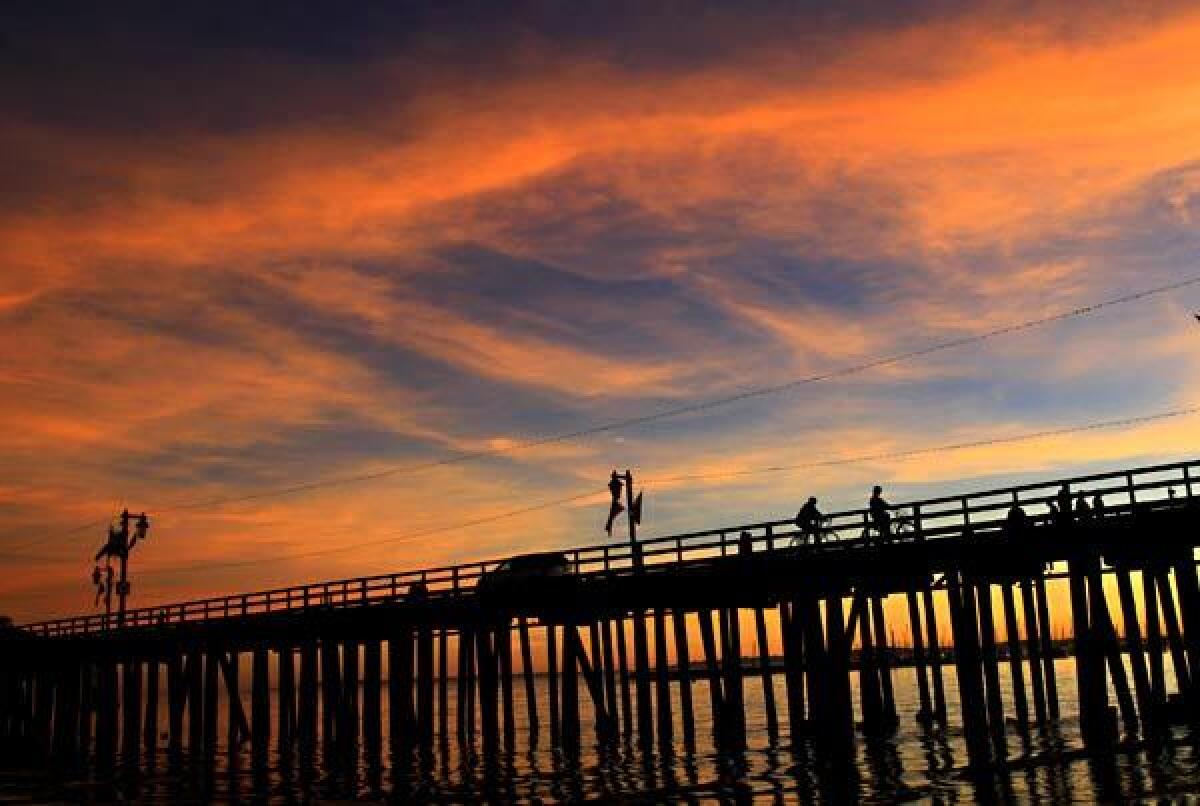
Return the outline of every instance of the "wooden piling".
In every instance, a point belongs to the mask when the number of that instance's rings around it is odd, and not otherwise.
[[[476,663],[478,678],[482,748],[485,757],[494,757],[499,747],[498,672],[495,637],[496,629],[490,626],[479,627],[475,632]]]
[[[796,693],[789,693],[789,709],[796,708],[796,715],[790,719],[794,744],[804,734],[813,734],[812,726],[832,727],[836,745],[846,738],[837,736],[842,727],[836,723],[846,718],[846,714],[839,710],[841,694],[849,697],[848,689],[842,693],[833,677],[840,673],[845,675],[845,682],[848,687],[848,649],[840,646],[835,649],[832,641],[845,641],[843,632],[827,640],[826,629],[823,625],[820,603],[814,596],[803,596],[793,600],[789,616],[788,631],[791,635],[791,645],[785,652],[793,657]],[[818,744],[829,746],[825,735],[815,737]],[[845,649],[846,658],[834,657]]]
[[[620,715],[618,702],[614,648],[612,636],[612,621],[605,619],[600,624],[602,651],[602,660],[605,690],[605,698],[613,724],[615,732],[619,734],[620,730]]]
[[[1021,580],[1021,597],[1026,639],[1026,648],[1028,653],[1030,677],[1036,722],[1041,726],[1046,726],[1048,717],[1040,637],[1032,582],[1027,578]]]
[[[158,725],[160,682],[159,660],[155,657],[150,657],[146,664],[145,698],[144,719],[142,732],[144,749],[147,761],[152,764],[156,761],[159,734]]]
[[[653,717],[649,676],[649,657],[647,632],[644,611],[634,611],[632,616],[634,639],[634,667],[632,671],[637,703],[637,719],[639,739],[644,748],[649,748],[653,742]]]
[[[699,611],[699,624],[710,698],[710,710],[712,717],[714,742],[719,750],[725,745],[724,723],[725,719],[725,699],[723,689],[723,683],[717,657],[716,643],[712,621],[713,615],[711,611]]]
[[[122,700],[120,704],[122,719],[122,763],[129,768],[135,768],[139,762],[142,731],[141,696],[141,660],[130,658],[124,662],[122,672]]]
[[[96,668],[93,662],[83,662],[81,669],[80,716],[78,749],[80,754],[80,760],[84,762],[92,756],[93,720],[95,712],[95,680]],[[14,730],[15,704],[12,688],[16,681],[10,676],[9,681],[9,702],[7,739],[17,738]]]
[[[438,633],[437,715],[439,744],[444,754],[448,753],[449,739],[449,709],[448,702],[449,660],[448,656],[449,648],[449,631],[443,627]]]
[[[991,762],[988,723],[982,677],[980,671],[981,664],[977,617],[973,587],[968,581],[961,580],[959,572],[952,571],[945,574],[950,613],[964,735],[968,752],[968,762],[974,768],[986,768]]]
[[[577,752],[579,748],[580,730],[578,699],[578,686],[576,650],[578,644],[575,625],[569,624],[563,627],[561,683],[562,694],[561,733],[563,748],[569,752]]]
[[[218,742],[219,687],[220,673],[220,657],[222,650],[214,646],[210,646],[204,657],[203,725],[204,739],[204,753],[207,763],[215,757]]]
[[[675,641],[677,675],[679,684],[682,729],[685,746],[690,750],[694,748],[695,734],[689,646],[685,611],[675,609],[671,615]],[[615,685],[609,695],[615,713]],[[606,658],[611,667],[611,651],[606,651]]]
[[[1174,552],[1174,575],[1178,597],[1178,605],[1183,639],[1193,686],[1198,682],[1196,678],[1200,673],[1200,585],[1197,581],[1196,564],[1193,547]],[[1192,691],[1190,696],[1196,701],[1196,692]],[[1200,704],[1193,702],[1194,707]]]
[[[1018,727],[1023,732],[1027,732],[1029,727],[1029,714],[1024,672],[1024,660],[1018,625],[1016,606],[1012,583],[1004,582],[1000,584],[1004,614],[1007,647],[1014,706]]]
[[[557,629],[552,625],[547,625],[546,630],[547,660],[547,682],[549,697],[549,713],[551,742],[557,747],[561,739],[561,725],[560,710],[561,704],[558,671],[558,662]]]
[[[188,713],[188,752],[196,756],[202,752],[204,741],[204,698],[203,691],[204,669],[203,654],[198,648],[189,653],[187,661],[187,689],[186,693]]]
[[[736,749],[744,749],[746,736],[745,723],[744,694],[744,680],[742,670],[741,641],[739,611],[736,607],[721,610],[722,660],[725,704],[723,724],[729,746]]]
[[[898,716],[895,699],[892,675],[891,650],[889,644],[888,630],[883,605],[886,595],[870,596],[871,610],[875,625],[874,633],[877,670],[879,676],[885,725],[888,730],[894,730],[898,723]]]
[[[333,765],[338,741],[339,715],[341,708],[341,666],[338,642],[327,638],[322,640],[320,645],[321,691],[322,752],[328,767]]]
[[[1132,738],[1138,736],[1139,724],[1131,693],[1120,644],[1107,605],[1098,563],[1089,577],[1089,605],[1091,613],[1091,622],[1100,642],[1102,651],[1108,662],[1109,673],[1127,736]]]
[[[228,732],[229,752],[234,755],[237,751],[237,743],[249,739],[251,731],[242,703],[238,681],[238,652],[219,653],[218,659],[224,678],[226,686],[226,699],[228,706]]]
[[[251,661],[251,749],[252,761],[255,767],[263,767],[266,763],[268,754],[270,735],[270,721],[271,709],[268,670],[269,654],[265,648],[257,648],[252,652]]]
[[[1155,574],[1158,587],[1158,594],[1167,636],[1167,643],[1171,654],[1178,691],[1189,704],[1189,709],[1195,708],[1195,704],[1192,700],[1192,675],[1181,634],[1179,622],[1175,608],[1174,599],[1169,579],[1165,572],[1160,571]]]
[[[1075,557],[1069,563],[1069,585],[1071,605],[1081,732],[1086,745],[1092,747],[1105,738],[1105,728],[1107,716],[1107,698],[1106,685],[1098,685],[1103,678],[1094,671],[1098,665],[1095,650],[1096,642],[1090,623],[1087,598],[1086,559]]]
[[[34,682],[35,689],[34,712],[34,744],[39,760],[46,762],[51,762],[53,726],[55,668],[50,659],[44,655],[39,657]],[[134,765],[136,760],[138,742],[137,735],[137,727],[135,723],[134,736]],[[134,711],[137,707],[135,699]]]
[[[590,661],[576,630],[572,630],[568,633],[569,639],[575,641],[575,658],[592,702],[594,717],[594,726],[597,744],[604,744],[616,737],[615,725],[609,715],[605,700],[602,670]]]
[[[249,732],[240,733],[237,713],[241,706],[239,688],[239,652],[232,650],[222,660],[224,661],[222,669],[226,686],[227,720],[227,748],[231,754],[236,753],[239,742],[249,738]]]
[[[341,705],[341,718],[339,742],[348,771],[357,753],[357,745],[360,734],[360,700],[359,643],[354,640],[345,640],[343,647],[342,658],[343,666]]]
[[[845,628],[845,617],[841,595],[834,595],[825,600],[825,651],[827,674],[822,676],[824,693],[829,704],[821,710],[829,716],[828,727],[828,741],[821,741],[819,745],[829,752],[839,755],[852,753],[855,737],[850,677],[850,660],[851,642]],[[815,643],[807,630],[805,636],[806,655],[812,655],[815,650]],[[816,603],[812,602],[812,610],[816,612]]]
[[[910,589],[905,593],[912,639],[913,665],[917,680],[918,696],[920,707],[917,717],[920,723],[927,725],[932,721],[934,715],[930,695],[930,688],[927,673],[927,669],[918,600],[915,590]]]
[[[117,714],[118,697],[116,664],[111,658],[103,657],[98,661],[97,688],[96,754],[97,766],[105,772],[114,768],[118,733]],[[21,735],[28,735],[22,730]]]
[[[301,759],[307,763],[311,761],[316,747],[318,716],[318,663],[317,646],[314,640],[306,640],[301,644],[300,651],[298,714],[297,725],[298,743]]]
[[[934,714],[940,724],[945,725],[947,720],[947,712],[942,665],[942,651],[938,627],[937,613],[935,607],[932,587],[927,583],[921,590],[931,675],[933,686],[933,700]]]
[[[624,730],[627,735],[633,734],[634,726],[633,711],[628,660],[627,641],[624,617],[618,617],[614,621],[616,647],[618,658],[621,705],[621,721],[624,726]]]
[[[870,609],[865,593],[856,593],[851,610],[851,641],[855,623],[857,624],[860,642],[859,663],[859,682],[860,706],[864,731],[870,734],[879,734],[884,730],[883,703],[874,645],[873,620],[870,615]]]
[[[513,665],[510,621],[506,618],[504,622],[496,631],[497,653],[500,673],[502,712],[505,750],[510,753],[516,749],[515,710],[513,684]]]
[[[1125,646],[1134,681],[1134,687],[1142,731],[1142,735],[1148,739],[1153,739],[1158,733],[1155,726],[1155,709],[1147,669],[1144,649],[1130,574],[1127,569],[1118,568],[1115,572],[1125,635]]]
[[[658,740],[661,747],[669,748],[673,742],[673,718],[670,691],[670,667],[668,657],[667,637],[664,610],[657,607],[653,612],[655,653],[655,690]]]
[[[277,751],[280,759],[286,761],[291,758],[296,737],[298,718],[296,696],[296,679],[295,660],[292,645],[282,644],[277,649],[277,694],[279,699],[277,726]]]
[[[1034,585],[1040,629],[1041,649],[1046,691],[1047,707],[1050,719],[1056,721],[1060,718],[1059,698],[1057,693],[1056,672],[1054,662],[1056,655],[1052,635],[1048,599],[1044,578],[1039,575],[1034,580]]]
[[[999,678],[999,661],[995,638],[995,629],[991,596],[991,584],[983,580],[979,580],[976,589],[981,656],[983,667],[988,719],[991,734],[997,738],[1003,738],[1005,731],[1005,718]]]
[[[1163,655],[1165,651],[1160,623],[1159,607],[1154,574],[1148,570],[1143,570],[1141,575],[1144,601],[1144,610],[1146,623],[1147,649],[1149,656],[1150,679],[1152,696],[1156,713],[1166,704],[1166,691],[1164,661]]]
[[[415,746],[415,719],[413,685],[414,638],[411,629],[406,625],[399,625],[391,634],[388,640],[389,729],[389,742],[392,753],[396,754]]]
[[[427,750],[432,748],[434,728],[434,657],[433,636],[430,626],[420,625],[417,630],[417,730],[420,746]]]
[[[802,617],[798,598],[782,602],[777,607],[784,660],[785,690],[788,707],[789,730],[794,742],[804,732],[805,702],[804,681],[805,665],[801,656],[804,642],[801,621]]]
[[[362,728],[367,758],[377,764],[380,756],[382,744],[382,651],[381,641],[376,640],[368,640],[363,642]]]
[[[78,755],[80,675],[80,667],[75,662],[65,660],[57,665],[54,687],[54,702],[52,748],[52,763],[54,767],[71,769],[77,766]],[[0,711],[0,724],[3,720],[3,711]],[[154,749],[152,745],[148,750],[151,754]]]
[[[467,728],[468,670],[474,638],[465,627],[459,629],[457,645],[457,665],[458,669],[456,677],[456,732],[459,748],[465,748],[473,737],[473,729],[470,733]],[[415,725],[415,710],[414,712],[414,727]]]
[[[527,722],[529,737],[529,747],[531,751],[537,748],[540,729],[538,715],[538,707],[535,672],[528,624],[526,617],[520,617],[518,624],[520,649],[522,662],[522,669],[527,715]]]
[[[778,735],[778,726],[776,706],[765,614],[762,606],[754,609],[759,668],[763,691],[765,716],[769,738],[775,739]]]

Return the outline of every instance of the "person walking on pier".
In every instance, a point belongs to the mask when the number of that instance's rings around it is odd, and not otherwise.
[[[1092,505],[1093,517],[1098,520],[1102,519],[1105,515],[1105,506],[1102,494],[1097,493],[1093,498]]]
[[[869,509],[871,520],[877,531],[881,542],[889,542],[891,535],[891,519],[890,506],[882,496],[882,486],[875,485],[869,503]]]
[[[821,542],[820,526],[822,515],[817,506],[818,499],[814,496],[810,496],[797,514],[795,524],[802,534],[802,539],[805,544],[811,543],[818,546]]]
[[[1006,522],[1006,530],[1009,538],[1015,540],[1019,540],[1025,537],[1026,531],[1029,525],[1029,519],[1027,514],[1021,506],[1015,501],[1007,513]]]
[[[1070,490],[1068,484],[1063,484],[1060,489],[1057,495],[1058,505],[1057,509],[1059,517],[1062,523],[1070,523],[1072,520],[1072,502]]]
[[[1077,520],[1081,522],[1090,520],[1092,515],[1091,507],[1089,505],[1084,494],[1080,493],[1076,498],[1075,509]]]

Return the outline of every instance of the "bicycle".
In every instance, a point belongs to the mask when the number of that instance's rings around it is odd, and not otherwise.
[[[801,531],[793,535],[789,543],[790,548],[802,547],[811,545],[817,547],[822,546],[829,535],[833,534],[832,521],[832,516],[821,516],[812,532],[805,530],[801,526]]]

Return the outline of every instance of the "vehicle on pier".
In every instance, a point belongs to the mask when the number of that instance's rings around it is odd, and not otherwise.
[[[542,604],[551,603],[571,595],[578,580],[574,573],[568,556],[562,552],[541,552],[514,556],[503,561],[498,566],[483,573],[477,584],[477,590],[480,597],[514,603]]]

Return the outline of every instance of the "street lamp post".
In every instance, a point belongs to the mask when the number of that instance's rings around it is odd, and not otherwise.
[[[110,564],[113,557],[117,558],[119,565],[119,575],[116,584],[116,590],[118,598],[117,613],[117,627],[124,626],[127,602],[130,586],[128,575],[128,566],[129,552],[140,541],[146,539],[149,528],[149,520],[145,512],[133,515],[126,508],[119,516],[119,527],[110,527],[107,542],[96,555],[97,562],[104,557]],[[112,616],[113,573],[109,564],[105,588],[106,616]],[[133,524],[133,534],[131,539],[130,532],[131,521]]]

